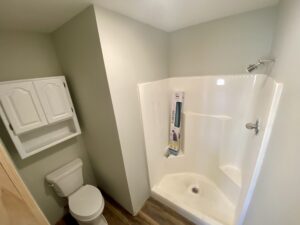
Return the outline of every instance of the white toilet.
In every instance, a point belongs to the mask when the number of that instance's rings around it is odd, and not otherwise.
[[[63,197],[67,197],[70,211],[71,215],[75,218],[80,225],[107,225],[107,222],[105,218],[102,214],[104,206],[104,200],[102,195],[99,189],[93,186],[89,185],[83,185],[82,163],[81,159],[77,159],[56,170],[46,176],[47,181],[54,189],[58,196]]]

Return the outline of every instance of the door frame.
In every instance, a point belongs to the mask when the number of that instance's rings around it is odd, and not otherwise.
[[[50,225],[50,224],[45,216],[37,204],[23,181],[9,156],[6,149],[3,144],[3,143],[0,142],[0,163],[4,169],[9,178],[19,193],[21,197],[27,205],[30,208],[33,215],[40,225]]]

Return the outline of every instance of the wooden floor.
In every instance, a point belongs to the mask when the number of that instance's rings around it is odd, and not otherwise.
[[[159,202],[151,198],[147,200],[144,206],[137,216],[133,216],[126,211],[121,207],[113,200],[106,196],[106,205],[103,213],[108,222],[109,225],[194,225],[190,222],[188,220],[181,216],[171,209],[165,206]]]
[[[108,196],[104,194],[105,202],[105,207],[103,213],[109,225],[195,225],[187,220],[181,216],[171,209],[165,206],[159,202],[151,198],[147,200],[144,206],[137,216],[133,216],[125,210],[117,203]],[[77,225],[76,221],[69,215],[68,215],[64,217],[65,218],[56,225]]]

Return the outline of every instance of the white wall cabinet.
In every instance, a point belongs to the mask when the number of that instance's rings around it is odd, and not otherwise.
[[[5,85],[1,85],[0,91],[1,101],[2,106],[5,110],[5,114],[10,122],[10,128],[14,130],[15,134],[19,135],[20,134],[33,129],[38,128],[47,124],[47,123],[42,107],[35,90],[32,82],[19,82]]]
[[[41,80],[33,82],[35,86],[42,105],[45,112],[48,123],[52,123],[60,121],[69,118],[73,117],[73,109],[70,103],[70,99],[68,94],[66,91],[66,85],[62,79],[56,78],[52,78],[54,79]]]
[[[25,158],[66,140],[78,135],[81,133],[79,125],[65,79],[62,75],[58,77],[54,77],[4,82],[0,82],[0,98],[1,102],[0,113],[2,119],[21,157]]]

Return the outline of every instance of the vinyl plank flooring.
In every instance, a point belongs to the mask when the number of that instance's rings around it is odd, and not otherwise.
[[[133,216],[125,210],[112,199],[108,195],[104,195],[106,205],[103,213],[107,220],[110,225],[195,225],[183,217],[170,208],[151,198],[147,200],[144,206],[139,213],[135,216]]]
[[[137,216],[133,216],[124,209],[121,206],[108,196],[104,194],[105,202],[105,206],[103,214],[107,220],[108,224],[111,225],[149,225],[149,223],[139,216],[139,213]]]
[[[168,207],[157,201],[152,198],[151,198],[146,201],[146,202],[144,206],[141,211],[141,213],[143,213],[147,215],[154,220],[159,224],[170,225],[193,225],[193,223],[189,221]]]
[[[129,213],[122,207],[110,197],[106,194],[102,192],[105,200],[105,207],[103,213],[109,225],[196,225],[189,221],[177,213],[173,210],[159,202],[151,198],[147,200],[144,206],[139,213],[135,216],[133,216]],[[64,218],[59,222],[55,225],[77,225],[76,221],[69,215],[64,216]]]

